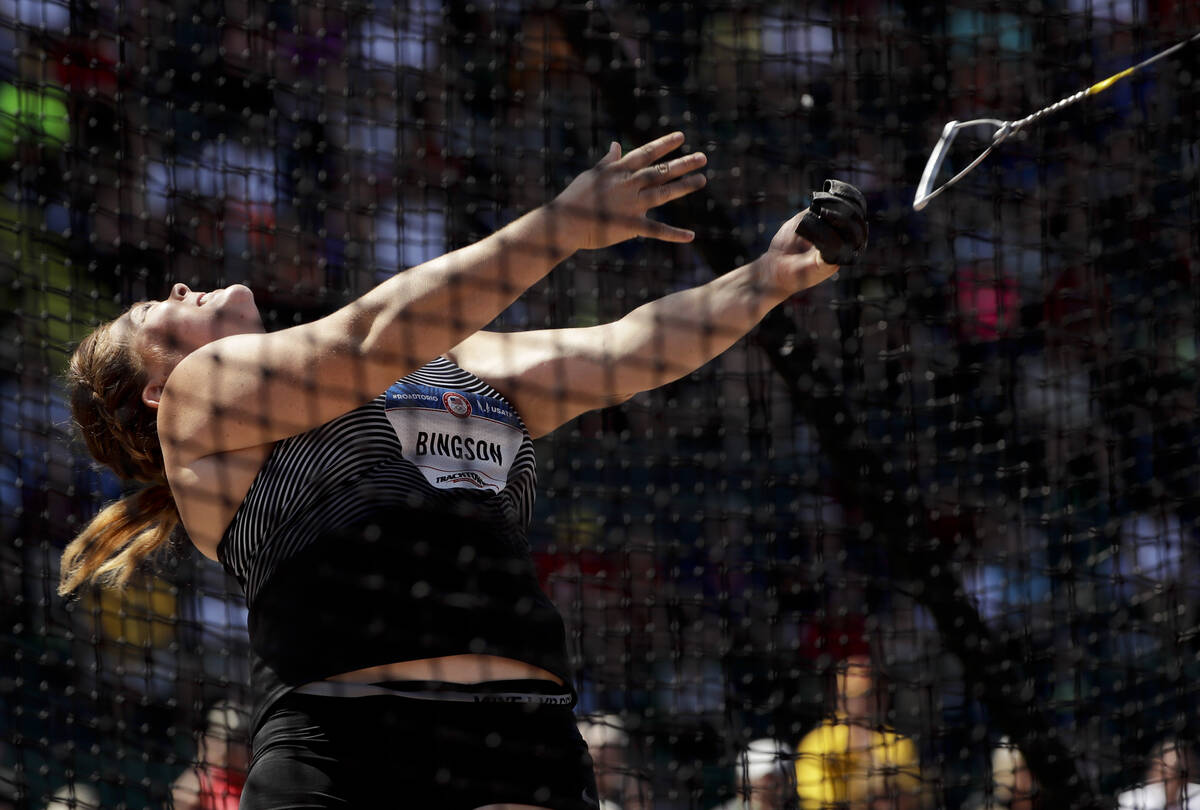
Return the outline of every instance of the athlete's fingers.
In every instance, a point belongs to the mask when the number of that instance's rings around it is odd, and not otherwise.
[[[627,170],[634,171],[641,169],[653,163],[661,157],[680,146],[684,140],[684,134],[680,132],[675,132],[659,138],[633,150],[615,163],[614,165]]]
[[[692,174],[664,185],[652,186],[641,191],[640,196],[649,203],[649,207],[655,207],[685,196],[698,190],[706,185],[707,180],[705,175],[697,174]]]
[[[619,142],[613,141],[610,145],[609,151],[605,155],[597,164],[599,166],[604,166],[614,162],[620,159],[622,151]]]
[[[675,227],[653,220],[645,219],[641,235],[650,238],[679,243],[690,242],[694,239],[695,235],[694,231]]]
[[[662,184],[695,170],[702,168],[708,162],[705,153],[697,152],[667,162],[657,163],[642,169],[634,173],[633,178],[634,182],[644,186],[648,186]]]

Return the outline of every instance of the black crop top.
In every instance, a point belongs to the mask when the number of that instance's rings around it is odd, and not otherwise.
[[[247,597],[257,724],[268,707],[291,688],[352,670],[394,662],[467,653],[498,655],[536,665],[571,683],[562,619],[537,582],[526,538],[536,481],[532,442],[517,412],[492,387],[441,357],[400,380],[373,401],[314,430],[277,442],[217,549],[220,561],[240,581]]]

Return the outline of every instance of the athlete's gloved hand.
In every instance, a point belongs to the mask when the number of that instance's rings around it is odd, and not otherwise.
[[[867,245],[868,235],[867,211],[865,198],[859,190],[850,184],[835,180],[825,180],[822,191],[814,192],[812,204],[797,226],[796,232],[819,250],[823,262],[835,265],[848,265],[857,260]]]

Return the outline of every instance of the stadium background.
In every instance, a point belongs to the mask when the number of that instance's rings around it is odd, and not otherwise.
[[[596,323],[749,259],[826,176],[855,182],[872,202],[872,245],[862,264],[787,303],[727,355],[676,384],[580,419],[538,444],[541,488],[531,541],[544,583],[567,617],[584,712],[621,715],[661,808],[710,808],[729,793],[738,745],[766,734],[794,742],[829,710],[830,667],[851,650],[870,650],[886,676],[889,723],[918,744],[928,807],[957,807],[987,783],[989,752],[1003,735],[1019,744],[1056,807],[1105,800],[1141,776],[1152,744],[1198,738],[1197,373],[1198,51],[1194,48],[1040,125],[918,216],[909,205],[926,156],[945,120],[1025,115],[1194,33],[1200,14],[1185,1],[1045,0],[1041,2],[668,3],[554,2],[269,3],[252,0],[0,0],[0,296],[3,465],[0,475],[0,805],[34,809],[68,781],[96,784],[106,807],[158,807],[195,752],[194,734],[214,699],[245,696],[245,616],[235,583],[186,547],[120,595],[89,592],[70,602],[56,597],[57,557],[80,523],[121,485],[93,468],[71,435],[59,380],[71,339],[139,298],[164,296],[171,280],[205,288],[245,281],[276,329],[321,315],[399,269],[477,239],[557,191],[617,139],[628,147],[676,127],[709,156],[708,189],[659,215],[699,232],[692,247],[640,242],[572,258],[498,320],[501,330]]]

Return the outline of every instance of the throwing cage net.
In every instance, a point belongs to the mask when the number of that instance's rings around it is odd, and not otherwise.
[[[1200,49],[1191,48],[1013,141],[919,215],[910,206],[927,155],[947,119],[1014,118],[1111,74],[1196,30],[1200,17],[1188,2],[706,3],[346,2],[3,0],[0,4],[0,171],[4,459],[0,481],[0,807],[160,807],[199,757],[201,736],[245,730],[227,705],[247,702],[246,610],[237,584],[187,546],[119,593],[88,589],[70,601],[56,596],[61,551],[88,517],[123,490],[73,439],[60,379],[71,344],[97,323],[182,281],[201,291],[239,281],[251,287],[271,329],[316,319],[398,271],[478,239],[552,196],[617,140],[629,147],[676,128],[709,157],[707,189],[655,215],[698,232],[688,247],[645,240],[570,258],[496,321],[500,331],[597,324],[749,261],[827,176],[857,184],[871,203],[871,246],[863,261],[781,306],[725,355],[678,382],[582,417],[536,443],[540,482],[530,541],[542,586],[563,613],[604,797],[623,808],[711,808],[744,795],[766,737],[790,806],[934,808],[1019,806],[1114,806],[1121,791],[1157,786],[1166,749],[1185,770],[1197,738],[1200,420],[1197,408]]]

